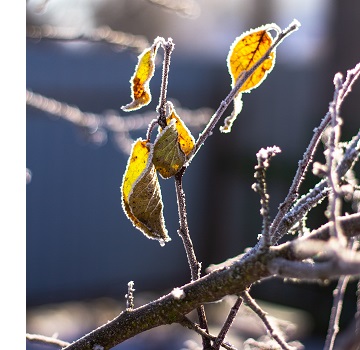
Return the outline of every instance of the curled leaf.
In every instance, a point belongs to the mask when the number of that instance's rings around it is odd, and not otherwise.
[[[144,50],[138,57],[138,63],[136,67],[133,75],[130,80],[131,88],[131,94],[132,102],[120,108],[125,111],[130,111],[140,109],[140,108],[149,104],[151,100],[151,94],[149,86],[149,83],[154,74],[155,70],[155,59],[159,43],[156,41],[151,47]]]
[[[267,25],[248,31],[236,38],[232,45],[231,45],[227,60],[228,69],[232,79],[232,89],[236,84],[237,80],[241,77],[243,73],[249,71],[264,55],[270,48],[273,43],[273,39],[269,31],[273,29],[280,32],[280,28],[274,24],[270,25]],[[220,130],[223,132],[230,132],[232,124],[240,112],[242,107],[241,96],[242,92],[248,92],[257,87],[262,83],[273,68],[275,63],[275,50],[273,50],[260,66],[255,69],[255,70],[240,88],[239,91],[234,100],[234,109],[230,117],[226,118],[225,124]]]
[[[154,143],[153,162],[157,171],[158,171],[163,178],[168,178],[174,176],[187,161],[195,145],[195,141],[191,133],[175,111],[175,110],[171,104],[171,111],[166,120],[167,126],[162,130],[161,130]]]
[[[171,240],[167,233],[165,226],[163,215],[163,206],[161,192],[155,168],[152,162],[152,151],[150,143],[145,140],[137,139],[133,145],[131,153],[124,176],[121,190],[122,194],[122,200],[123,208],[128,218],[132,221],[133,225],[141,231],[149,238],[159,240],[161,244]]]

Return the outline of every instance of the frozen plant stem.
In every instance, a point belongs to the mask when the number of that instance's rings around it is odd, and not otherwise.
[[[191,278],[193,281],[200,278],[201,270],[201,264],[197,260],[191,238],[189,232],[186,207],[185,195],[182,184],[182,177],[186,168],[182,168],[175,176],[175,183],[177,200],[179,217],[180,227],[178,232],[183,242],[184,247],[186,251],[188,261],[191,273]],[[199,320],[200,327],[208,333],[208,327],[205,312],[204,306],[202,305],[197,308]],[[211,349],[211,345],[210,340],[206,337],[202,335],[203,349]]]
[[[334,346],[335,339],[338,333],[339,329],[339,322],[342,310],[344,296],[350,277],[349,275],[345,276],[342,276],[339,278],[337,286],[333,292],[334,299],[333,302],[333,306],[331,312],[328,330],[326,339],[324,347],[324,350],[332,350]],[[358,248],[358,242],[354,239],[350,239],[348,246],[351,250],[353,254]],[[331,238],[331,227],[330,225],[329,233]],[[357,327],[355,331],[358,331]]]
[[[337,286],[333,292],[334,298],[333,306],[331,312],[328,331],[325,344],[324,346],[324,350],[331,350],[333,349],[336,336],[339,330],[339,321],[342,309],[343,300],[345,291],[349,280],[349,276],[340,276]]]
[[[128,291],[126,295],[125,294],[126,302],[126,310],[130,311],[134,309],[134,294],[133,294],[135,290],[134,287],[134,282],[132,281],[131,280],[128,284]]]
[[[219,350],[219,349],[223,342],[225,338],[225,337],[229,330],[235,318],[242,303],[242,298],[238,297],[234,305],[231,309],[227,318],[222,328],[214,342],[213,346],[213,350]]]
[[[264,324],[266,328],[269,333],[278,344],[280,345],[281,349],[286,350],[294,350],[294,348],[288,345],[281,335],[278,334],[275,330],[266,314],[255,301],[246,290],[244,292],[240,294],[241,297],[249,308],[257,314]]]
[[[260,195],[261,210],[260,212],[263,219],[263,223],[261,239],[261,246],[266,248],[270,246],[270,234],[269,236],[270,220],[269,195],[267,192],[266,175],[266,171],[270,164],[270,159],[277,154],[281,152],[280,148],[276,146],[265,148],[267,149],[262,148],[256,155],[258,163],[255,167],[255,171],[254,176],[256,180],[252,187],[254,191]]]
[[[313,136],[305,152],[301,161],[299,161],[298,168],[295,176],[285,199],[279,207],[279,210],[271,225],[270,232],[271,240],[271,244],[275,244],[283,235],[279,228],[285,218],[285,216],[295,201],[298,197],[298,191],[306,172],[311,162],[321,136],[327,126],[331,120],[330,110],[325,116],[318,127],[314,131]],[[342,87],[338,94],[338,102],[339,108],[350,91],[353,84],[357,79],[360,74],[360,62],[352,69],[347,71],[346,79],[342,86]],[[338,177],[342,177],[350,167],[346,167],[346,164],[342,161],[337,170],[339,174]],[[342,171],[343,166],[346,170],[346,171]],[[307,200],[305,196],[303,200]],[[353,158],[348,156],[346,158]]]
[[[196,324],[194,323],[185,316],[184,316],[183,320],[179,323],[183,326],[191,330],[193,330],[199,334],[208,338],[215,341],[217,338],[217,337],[206,332]],[[228,350],[237,350],[237,349],[227,343],[221,343],[220,346]]]
[[[157,107],[157,111],[159,114],[158,123],[162,128],[166,128],[166,115],[167,93],[168,77],[170,65],[171,54],[174,49],[175,44],[173,43],[172,38],[168,38],[168,41],[165,41],[161,38],[159,38],[161,44],[164,51],[163,67],[162,76],[162,80],[159,100],[159,104]]]
[[[339,242],[344,246],[346,245],[346,241],[337,218],[341,213],[341,197],[339,191],[339,178],[336,171],[336,153],[340,136],[340,125],[339,110],[340,106],[339,101],[339,94],[342,87],[342,75],[338,72],[334,78],[335,89],[334,98],[330,105],[329,109],[331,117],[331,129],[328,142],[327,153],[327,181],[331,190],[329,193],[329,201],[328,210],[329,220],[331,224],[330,229],[330,235],[339,239]]]

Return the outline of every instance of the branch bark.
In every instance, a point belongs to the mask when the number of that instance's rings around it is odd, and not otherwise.
[[[304,276],[306,280],[319,281],[325,279],[335,279],[342,275],[360,275],[360,253],[355,254],[350,262],[346,254],[338,253],[327,261],[311,264],[297,260],[304,257],[294,254],[294,241],[271,249],[265,252],[256,247],[230,265],[215,270],[201,278],[179,288],[183,293],[169,293],[150,303],[133,310],[125,310],[113,320],[91,332],[63,349],[66,350],[93,350],[94,346],[98,345],[107,350],[140,333],[159,326],[175,323],[182,323],[184,316],[204,303],[210,303],[220,300],[227,295],[239,295],[255,282],[276,275],[297,278]],[[340,223],[345,227],[356,228],[351,232],[356,233],[360,223],[360,214],[355,214],[341,218]],[[325,238],[329,227],[325,226],[320,230]],[[306,239],[312,241],[318,235],[317,231]],[[321,244],[329,244],[329,242],[320,241]]]

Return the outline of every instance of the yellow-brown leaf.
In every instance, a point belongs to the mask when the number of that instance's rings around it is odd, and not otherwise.
[[[150,144],[145,140],[137,139],[133,145],[131,153],[124,176],[121,190],[122,194],[122,202],[124,211],[135,227],[141,231],[146,236],[152,239],[156,239],[162,244],[171,240],[166,231],[163,215],[163,206],[161,192],[155,168],[152,162],[152,149]]]
[[[144,106],[148,105],[151,101],[151,94],[149,86],[149,83],[154,74],[155,70],[155,59],[158,47],[158,43],[154,43],[151,47],[144,50],[143,53],[138,56],[138,63],[136,67],[133,75],[130,80],[131,88],[131,94],[132,102],[120,108],[125,111],[130,111],[139,109]]]

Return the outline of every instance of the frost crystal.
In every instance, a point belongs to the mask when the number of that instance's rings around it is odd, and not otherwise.
[[[174,298],[178,300],[183,299],[185,296],[185,294],[183,290],[179,288],[174,288],[171,293]]]

